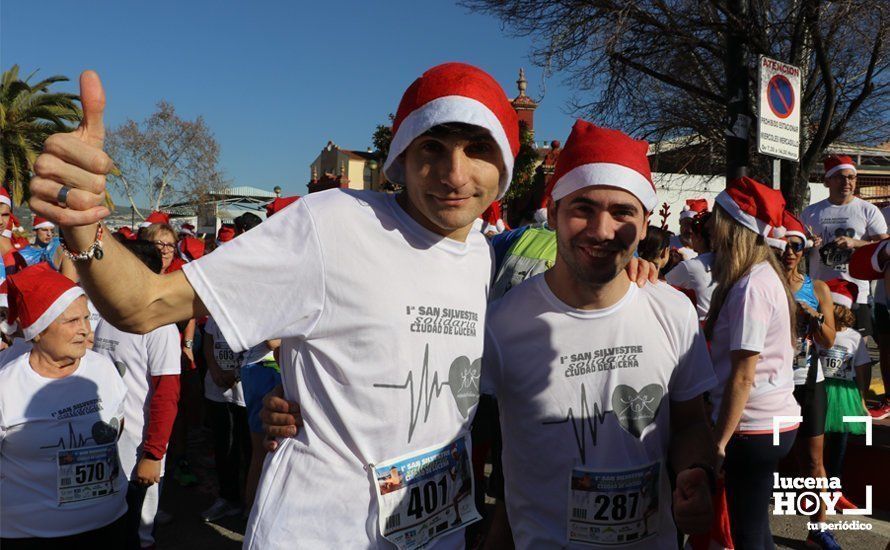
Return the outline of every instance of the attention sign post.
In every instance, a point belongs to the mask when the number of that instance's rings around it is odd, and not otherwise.
[[[759,66],[759,89],[757,139],[759,153],[787,160],[799,161],[800,153],[800,107],[801,71],[799,67],[761,56]]]

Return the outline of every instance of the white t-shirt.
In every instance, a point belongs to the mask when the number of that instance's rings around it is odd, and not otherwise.
[[[395,196],[370,192],[332,190],[308,195],[218,250],[184,267],[184,272],[234,350],[245,350],[267,339],[283,338],[279,363],[286,397],[300,403],[304,426],[295,438],[284,439],[276,452],[268,455],[245,539],[245,548],[290,548],[296,540],[304,547],[375,547],[387,544],[380,533],[377,498],[366,467],[456,441],[469,429],[478,401],[478,380],[483,344],[483,324],[492,270],[492,252],[483,234],[472,231],[464,243],[448,239],[424,229],[397,204]],[[434,541],[436,547],[464,548],[463,530],[447,532]]]
[[[711,355],[718,383],[711,393],[715,421],[719,413],[724,392],[732,371],[731,351],[745,350],[759,353],[754,382],[737,430],[743,432],[760,432],[771,433],[773,416],[795,416],[800,414],[800,408],[793,396],[794,384],[792,368],[795,352],[791,339],[791,327],[786,295],[779,275],[768,263],[763,262],[756,265],[729,290],[716,323],[711,344]]]
[[[607,309],[589,311],[571,308],[555,297],[542,274],[519,285],[489,307],[484,371],[485,390],[493,389],[498,399],[503,440],[505,500],[516,547],[522,549],[581,547],[587,544],[621,544],[621,548],[676,548],[676,533],[672,517],[670,485],[666,467],[670,437],[670,401],[689,401],[717,383],[695,311],[687,297],[667,285],[629,286],[624,298]]]
[[[241,367],[241,354],[232,350],[220,332],[218,326],[212,318],[208,318],[204,328],[205,336],[213,339],[213,356],[222,370],[227,371],[235,370]],[[239,379],[231,388],[223,389],[214,382],[209,370],[205,373],[204,388],[205,398],[218,403],[232,403],[242,407],[246,406],[242,384]]]
[[[859,367],[873,363],[864,340],[859,332],[849,327],[836,333],[834,344],[831,348],[827,349],[817,345],[819,359],[826,377],[852,381],[856,376],[855,367]]]
[[[714,257],[713,252],[708,252],[691,259],[682,261],[666,274],[665,279],[667,283],[676,287],[690,290],[695,293],[697,313],[699,320],[705,320],[710,306],[711,297],[716,286],[712,272]]]
[[[177,375],[181,374],[181,353],[179,333],[176,325],[166,325],[143,335],[132,334],[121,331],[105,320],[101,318],[95,331],[94,351],[107,357],[112,361],[127,387],[127,396],[125,402],[125,423],[126,429],[119,442],[121,462],[125,474],[130,478],[142,452],[142,446],[146,433],[152,392],[151,380],[152,376]],[[165,472],[163,459],[161,465],[161,476]]]
[[[119,464],[116,442],[123,426],[126,387],[112,364],[107,358],[88,350],[75,372],[62,379],[43,378],[29,365],[30,353],[23,354],[0,369],[0,498],[0,538],[59,537],[85,532],[107,525],[125,513],[127,480]]]
[[[869,288],[868,282],[852,278],[848,274],[848,263],[853,250],[836,250],[825,258],[827,265],[820,254],[820,250],[839,236],[847,236],[856,239],[866,239],[887,233],[887,225],[879,209],[872,204],[855,196],[852,201],[843,205],[835,205],[825,199],[809,206],[802,213],[802,222],[810,227],[815,235],[821,237],[823,242],[821,247],[810,250],[810,277],[826,281],[840,277],[855,282],[859,289],[857,303],[868,304]]]

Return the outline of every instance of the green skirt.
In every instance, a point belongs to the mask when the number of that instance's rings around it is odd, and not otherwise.
[[[861,435],[865,433],[865,424],[861,422],[843,422],[843,416],[867,416],[869,412],[863,407],[860,393],[855,381],[825,378],[825,386],[827,403],[825,432],[847,433]]]

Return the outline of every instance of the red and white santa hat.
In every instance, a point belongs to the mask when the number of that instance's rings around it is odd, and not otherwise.
[[[484,234],[493,231],[499,234],[508,229],[507,225],[502,218],[502,210],[500,201],[494,201],[483,213],[480,218],[481,218],[483,222],[481,230]]]
[[[196,237],[194,225],[189,223],[185,223],[180,226],[179,231],[181,233],[192,237]]]
[[[835,304],[850,308],[856,300],[858,295],[858,286],[854,283],[845,279],[840,278],[836,278],[825,282],[831,293],[832,298]]]
[[[622,189],[637,197],[648,213],[653,210],[657,202],[656,190],[652,180],[647,154],[648,142],[634,139],[620,131],[600,127],[582,120],[577,120],[556,164],[550,184],[553,190],[549,193],[554,202],[580,189],[592,186],[602,186]]]
[[[803,222],[787,210],[783,212],[783,225],[785,229],[785,233],[783,238],[786,242],[792,236],[800,238],[803,241],[806,248],[811,248],[814,244]]]
[[[844,155],[830,155],[824,161],[824,166],[825,172],[824,176],[826,179],[841,170],[848,169],[856,173],[856,167],[851,157]]]
[[[4,186],[0,186],[0,203],[5,204],[12,207],[11,199],[8,191]]]
[[[187,263],[193,261],[202,257],[204,253],[204,242],[196,237],[187,236],[187,237],[180,239],[177,245],[177,250],[181,259]]]
[[[139,228],[143,228],[155,224],[170,224],[170,216],[168,213],[157,211],[153,211],[143,222],[139,224]]]
[[[33,229],[51,229],[55,227],[53,223],[46,219],[40,216],[35,215],[32,220],[33,224]]]
[[[708,211],[709,207],[706,199],[702,198],[695,198],[693,199],[687,199],[683,209],[680,214],[680,220],[696,218],[698,215]]]
[[[729,182],[726,189],[716,196],[715,203],[721,206],[732,218],[745,227],[766,238],[781,239],[785,233],[785,229],[782,225],[785,205],[785,200],[780,191],[775,190],[748,177],[742,177]]]
[[[43,331],[80,296],[84,295],[83,290],[66,277],[55,271],[45,261],[8,276],[6,280],[8,287],[8,300],[9,308],[6,322],[10,325],[16,323],[22,330],[25,340],[30,340]]]
[[[435,126],[447,123],[464,123],[487,129],[499,147],[505,167],[500,182],[498,200],[505,194],[511,181],[514,162],[520,146],[518,117],[503,89],[490,75],[478,68],[464,63],[446,63],[429,69],[409,86],[401,100],[393,123],[393,135],[388,156],[384,164],[384,173],[391,182],[405,184],[405,168],[401,155],[415,139]]]

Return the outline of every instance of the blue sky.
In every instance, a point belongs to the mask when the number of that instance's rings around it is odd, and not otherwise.
[[[107,92],[106,125],[111,128],[130,118],[142,121],[162,98],[172,102],[183,117],[203,115],[221,146],[221,167],[232,183],[270,189],[279,184],[286,194],[303,193],[310,176],[309,165],[329,139],[344,148],[363,149],[371,145],[372,130],[396,109],[402,91],[426,68],[445,61],[466,61],[488,70],[514,97],[519,66],[526,68],[530,96],[540,97],[541,71],[529,63],[530,39],[508,37],[497,20],[441,0],[416,0],[316,2],[292,1],[112,1],[6,0],[0,4],[0,61],[4,70],[17,63],[25,75],[39,68],[38,77],[62,73],[72,80],[57,87],[77,93],[77,75],[86,68],[98,70]],[[546,95],[536,114],[536,140],[566,139],[573,120],[565,111],[572,92],[558,74],[546,83]]]

